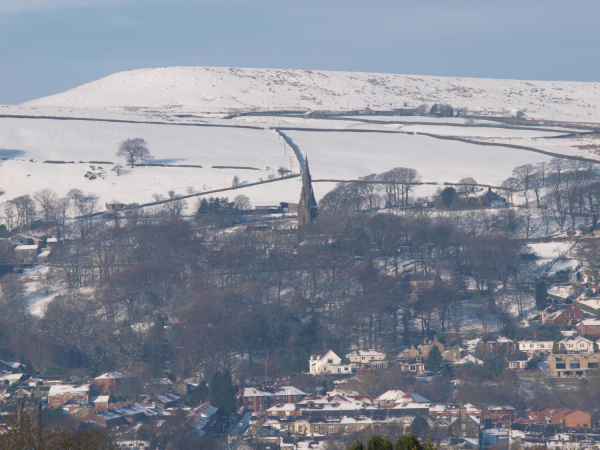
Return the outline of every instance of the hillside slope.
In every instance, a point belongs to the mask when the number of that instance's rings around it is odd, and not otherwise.
[[[461,78],[329,71],[188,67],[165,67],[133,70],[117,73],[59,94],[27,102],[23,106],[43,108],[66,108],[175,114],[184,113],[228,113],[242,111],[277,109],[320,110],[338,111],[363,108],[367,106],[396,106],[415,107],[422,103],[448,103],[455,107],[467,107],[471,113],[490,115],[511,115],[520,110],[524,110],[528,117],[583,122],[600,122],[600,83],[529,81]]]

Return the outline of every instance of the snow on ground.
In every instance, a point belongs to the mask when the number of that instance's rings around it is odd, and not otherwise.
[[[26,152],[21,156],[26,159],[80,161],[100,160],[105,161],[120,161],[115,155],[119,142],[127,138],[142,137],[148,141],[150,149],[159,163],[202,165],[204,167],[219,165],[252,166],[263,170],[267,167],[290,166],[289,157],[285,158],[282,140],[276,132],[246,129],[144,124],[42,119],[1,119],[0,124],[0,151],[13,150]]]
[[[541,243],[533,243],[527,244],[537,256],[542,259],[548,259],[552,260],[560,257],[566,255],[573,246],[573,242],[545,242]]]
[[[413,133],[425,133],[449,136],[455,136],[463,138],[467,137],[474,138],[487,138],[491,137],[506,138],[525,138],[532,139],[542,137],[556,136],[565,133],[559,132],[552,132],[533,130],[519,130],[502,128],[490,126],[488,127],[460,127],[437,125],[407,125],[400,128],[401,131]]]
[[[404,167],[415,168],[423,176],[423,181],[442,182],[456,182],[465,177],[473,177],[480,183],[498,185],[510,175],[515,167],[523,164],[549,161],[550,157],[537,153],[497,147],[487,147],[452,141],[441,141],[430,137],[396,134],[311,132],[289,131],[285,133],[308,155],[313,179],[337,179],[342,180],[353,179],[373,173],[381,173],[396,167]],[[320,198],[332,188],[328,183],[314,183],[315,194]],[[419,186],[413,196],[431,195],[438,186]]]
[[[343,111],[349,109],[362,109],[368,106],[402,106],[415,107],[423,103],[448,103],[455,107],[467,107],[471,113],[490,115],[513,115],[522,109],[528,117],[591,122],[599,122],[598,109],[600,105],[600,83],[505,80],[328,71],[191,67],[161,67],[120,72],[59,94],[25,103],[36,107],[87,108],[121,111],[164,113],[221,113],[239,110],[302,109]]]
[[[30,313],[37,317],[43,317],[46,305],[57,296],[65,292],[66,288],[51,285],[47,277],[49,269],[46,265],[40,265],[26,270],[20,277],[24,283],[25,293],[23,300],[28,303]]]
[[[40,189],[49,188],[62,195],[75,188],[101,195],[101,202],[116,200],[127,202],[151,202],[153,193],[165,195],[170,189],[181,195],[193,192],[230,187],[234,176],[238,176],[242,183],[251,183],[277,175],[277,167],[284,166],[298,173],[300,169],[295,155],[275,131],[222,128],[38,119],[1,119],[0,124],[0,158],[14,158],[0,162],[0,188],[6,192],[2,199],[10,199],[20,195],[31,194]],[[156,158],[155,163],[181,165],[199,165],[203,168],[167,167],[144,167],[128,168],[120,177],[112,170],[113,164],[89,164],[89,161],[123,162],[115,154],[119,142],[129,137],[142,137],[147,140],[151,151]],[[287,183],[290,188],[279,196],[269,197],[268,193],[278,193],[280,189],[272,184],[265,190],[255,189],[262,194],[255,200],[268,201],[296,201],[300,191],[298,183]],[[74,161],[74,164],[47,164],[44,160]],[[89,171],[97,176],[92,181],[84,176]],[[236,166],[232,168],[219,169],[212,166]],[[252,167],[260,170],[243,169],[237,167]]]

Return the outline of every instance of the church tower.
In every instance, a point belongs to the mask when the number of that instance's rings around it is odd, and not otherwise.
[[[311,178],[308,161],[306,157],[304,164],[304,168],[302,176],[302,188],[300,200],[298,206],[298,225],[300,226],[314,221],[318,215],[318,206],[314,194],[311,181]]]

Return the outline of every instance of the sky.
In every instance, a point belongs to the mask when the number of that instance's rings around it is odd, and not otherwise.
[[[598,55],[600,2],[596,0],[274,0],[0,0],[0,104],[14,104],[61,92],[119,71],[147,67],[180,65],[334,70],[493,78],[588,81],[600,81],[600,59]]]

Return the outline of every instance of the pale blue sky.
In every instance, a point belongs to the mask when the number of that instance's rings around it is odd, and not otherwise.
[[[600,0],[330,0],[0,0],[0,104],[16,103],[60,92],[121,70],[157,66],[181,65],[297,68],[499,78],[590,81],[599,81]]]

